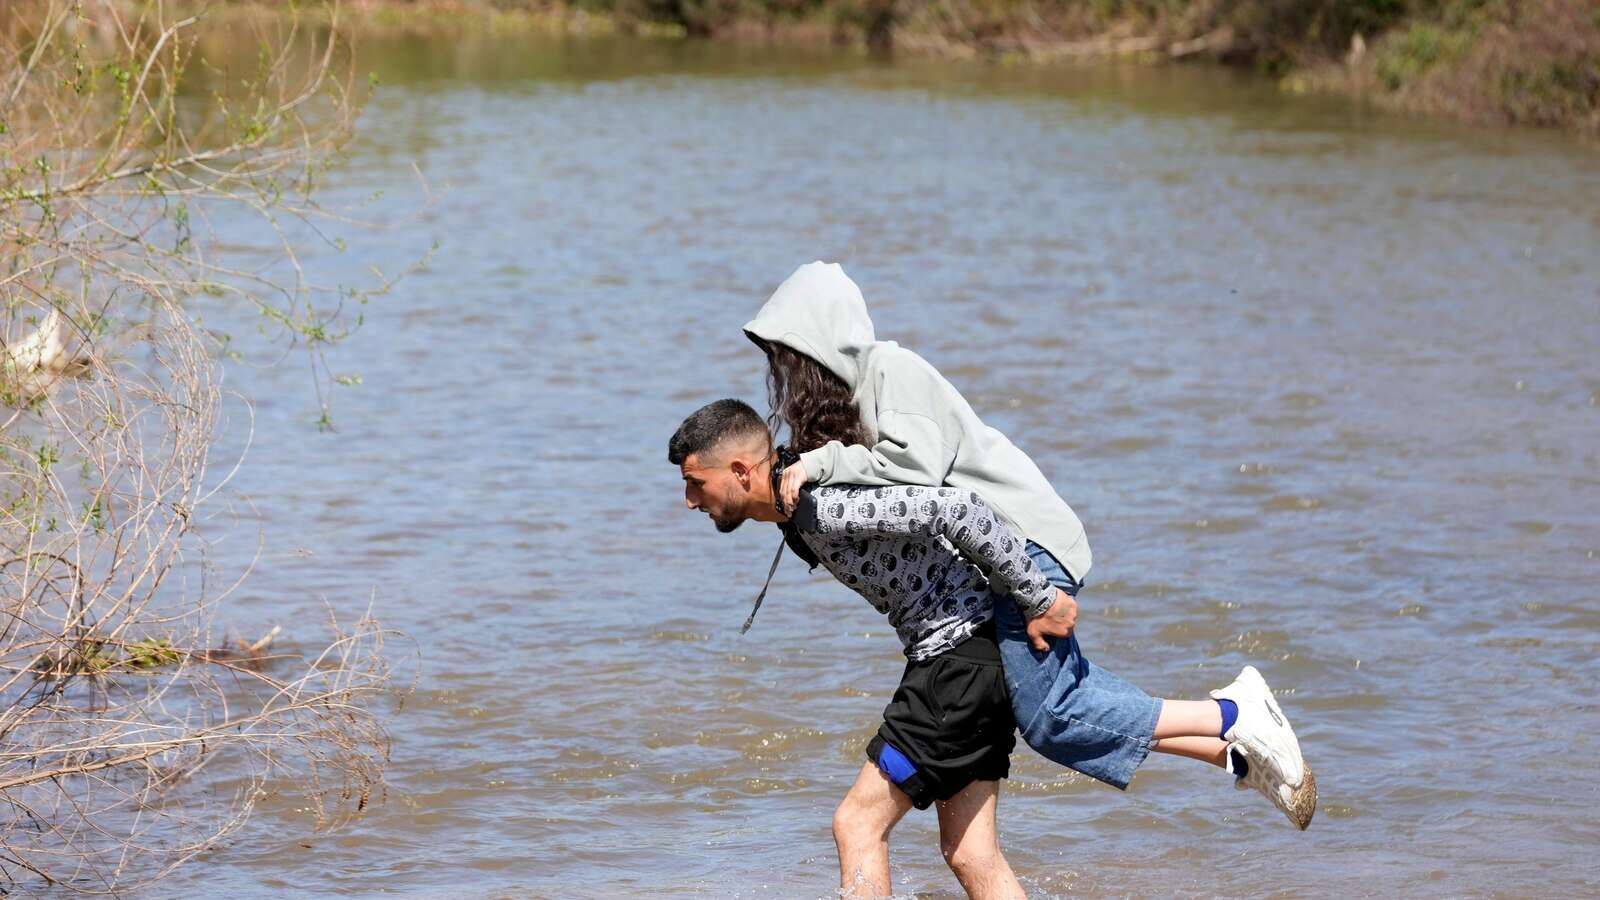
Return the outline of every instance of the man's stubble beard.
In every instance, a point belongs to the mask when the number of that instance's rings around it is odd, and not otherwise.
[[[747,517],[741,514],[735,519],[726,519],[721,516],[715,515],[711,516],[715,526],[720,533],[729,533],[740,527]],[[732,496],[722,497],[724,510],[736,508]]]

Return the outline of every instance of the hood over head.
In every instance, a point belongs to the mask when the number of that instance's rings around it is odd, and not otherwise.
[[[812,358],[840,377],[854,392],[860,380],[860,361],[867,347],[875,342],[874,329],[858,286],[844,273],[840,264],[819,262],[802,265],[777,288],[755,318],[744,326],[745,333],[752,338],[785,345]]]

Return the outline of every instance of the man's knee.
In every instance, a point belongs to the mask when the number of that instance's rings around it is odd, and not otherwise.
[[[832,823],[833,834],[836,842],[841,846],[858,847],[881,840],[885,835],[882,825],[871,809],[853,801],[851,797],[846,797],[835,810]]]
[[[853,843],[852,821],[848,809],[849,804],[847,800],[840,803],[834,812],[832,822],[832,833],[837,844],[844,845]]]
[[[969,878],[982,876],[997,869],[1002,859],[999,847],[994,845],[970,840],[962,842],[941,840],[941,851],[945,861],[958,878],[964,881]]]

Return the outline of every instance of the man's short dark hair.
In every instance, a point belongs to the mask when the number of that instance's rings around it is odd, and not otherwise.
[[[681,466],[690,455],[705,453],[732,438],[761,434],[770,438],[770,432],[765,422],[752,407],[740,400],[731,398],[716,401],[702,407],[687,417],[669,440],[668,459],[670,463]]]

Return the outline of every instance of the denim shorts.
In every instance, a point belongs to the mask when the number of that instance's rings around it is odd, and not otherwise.
[[[1076,636],[1053,640],[1049,652],[1034,651],[1027,638],[1025,620],[1011,597],[995,597],[998,642],[1017,725],[1025,742],[1044,757],[1123,790],[1151,749],[1162,702],[1124,680],[1083,658]],[[1048,551],[1030,541],[1025,550],[1053,585],[1075,597],[1080,585]]]

